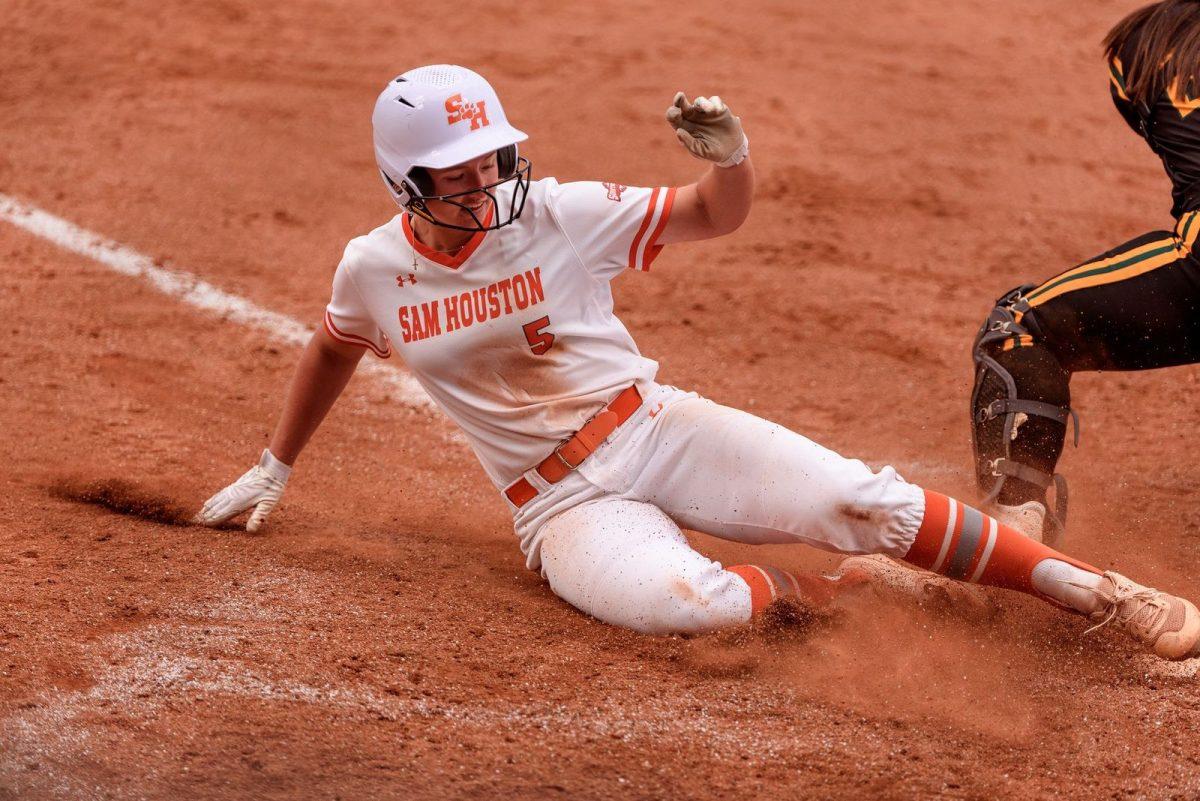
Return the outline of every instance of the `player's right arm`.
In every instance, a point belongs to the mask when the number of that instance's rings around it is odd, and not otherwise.
[[[276,458],[288,465],[292,465],[350,380],[366,350],[362,347],[342,342],[333,338],[323,326],[315,332],[301,356],[285,399],[281,416],[270,441],[269,450]]]
[[[254,509],[247,524],[247,531],[257,530],[280,499],[294,463],[348,383],[364,353],[369,349],[382,358],[390,357],[391,349],[386,336],[377,326],[352,274],[356,266],[355,245],[351,242],[334,276],[331,299],[326,309],[323,325],[313,335],[301,355],[287,392],[280,417],[267,448],[257,464],[235,482],[211,497],[196,516],[195,521],[207,525],[218,525],[250,509]]]
[[[282,412],[271,439],[259,462],[236,481],[209,498],[194,520],[204,525],[218,525],[250,509],[254,510],[247,523],[247,531],[256,531],[279,501],[295,461],[347,385],[367,348],[338,341],[323,327],[315,332],[301,356],[285,397]]]

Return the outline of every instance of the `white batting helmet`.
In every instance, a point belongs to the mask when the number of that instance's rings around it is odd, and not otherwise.
[[[410,70],[393,79],[377,98],[372,119],[376,160],[387,188],[398,204],[439,224],[446,225],[430,216],[424,201],[436,199],[454,203],[453,197],[490,189],[513,179],[523,191],[515,192],[507,220],[497,213],[488,229],[508,224],[521,212],[516,203],[518,193],[522,207],[530,173],[528,160],[518,157],[516,145],[529,137],[509,123],[494,89],[481,75],[457,65],[431,65]],[[501,181],[469,192],[442,196],[431,195],[432,187],[422,184],[420,168],[440,169],[456,165],[492,152],[497,152]],[[476,219],[479,229],[486,226]]]

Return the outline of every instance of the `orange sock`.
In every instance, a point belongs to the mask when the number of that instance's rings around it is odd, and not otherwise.
[[[774,566],[760,565],[736,565],[725,568],[742,578],[751,590],[752,614],[756,614],[771,603],[783,597],[796,597],[817,607],[828,605],[838,591],[846,588],[846,582],[840,582],[816,575],[806,574],[796,574]]]
[[[1055,559],[1097,575],[1103,572],[1088,564],[1074,559],[1028,537],[969,506],[941,494],[925,490],[925,514],[917,535],[909,551],[903,558],[914,565],[957,580],[1017,590],[1041,597],[1047,597],[1035,588],[1032,581],[1033,568],[1044,559]]]

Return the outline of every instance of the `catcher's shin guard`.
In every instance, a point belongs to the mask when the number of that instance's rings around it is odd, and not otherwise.
[[[978,333],[973,346],[975,377],[971,401],[972,438],[977,479],[984,494],[983,506],[996,501],[1005,504],[1018,504],[1033,500],[1045,501],[1046,490],[1053,484],[1055,488],[1055,508],[1048,515],[1051,542],[1062,532],[1066,521],[1068,494],[1065,479],[1053,471],[1062,452],[1068,418],[1074,423],[1074,445],[1078,445],[1079,423],[1077,414],[1070,408],[1069,375],[1047,347],[1037,341],[1037,329],[1024,295],[1033,285],[1020,286],[1001,297]]]

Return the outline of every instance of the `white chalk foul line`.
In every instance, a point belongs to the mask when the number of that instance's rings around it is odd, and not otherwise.
[[[141,280],[163,294],[225,319],[257,330],[274,342],[285,345],[301,347],[307,342],[314,329],[286,315],[268,310],[246,299],[226,292],[193,274],[160,266],[151,258],[119,243],[77,226],[69,221],[0,192],[0,219],[48,241],[63,249],[89,258],[124,276]],[[386,382],[401,402],[431,409],[432,403],[417,381],[410,375],[392,366],[375,361],[367,361],[359,368]]]
[[[248,300],[226,292],[193,274],[160,266],[150,257],[13,197],[0,193],[0,218],[64,249],[92,259],[119,274],[141,280],[168,296],[236,323],[258,330],[271,340],[280,344],[302,347],[314,330],[291,317],[261,307]],[[431,410],[435,406],[418,382],[407,372],[376,360],[367,360],[358,367],[388,387],[399,402]],[[955,466],[933,463],[914,463],[907,469],[919,475],[935,472],[959,472]],[[458,431],[450,434],[452,442],[463,441]]]

